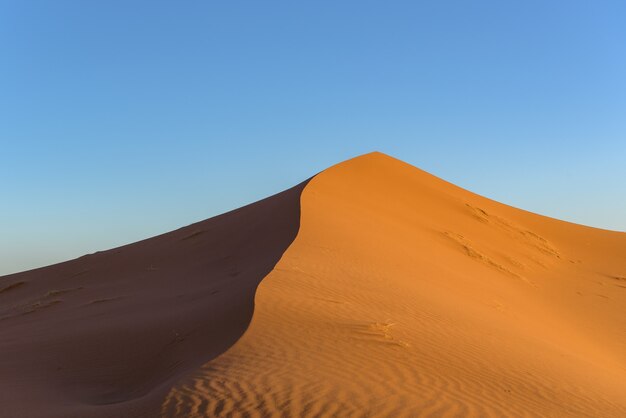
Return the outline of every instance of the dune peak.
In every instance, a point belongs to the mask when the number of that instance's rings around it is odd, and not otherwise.
[[[336,164],[290,190],[228,213],[144,241],[37,270],[0,277],[0,401],[4,413],[16,418],[263,416],[365,416],[376,417],[455,416],[484,417],[519,416],[626,417],[626,337],[623,332],[626,302],[626,235],[563,222],[517,209],[469,192],[391,156],[375,151]]]
[[[471,193],[390,156],[375,151],[340,163],[313,177],[301,195],[302,218],[298,235],[257,291],[255,315],[247,332],[226,354],[210,362],[172,390],[162,406],[165,417],[189,414],[220,416],[225,407],[242,414],[306,416],[425,416],[619,416],[626,411],[626,393],[619,383],[623,378],[625,338],[619,334],[626,300],[624,292],[606,277],[607,272],[626,271],[622,249],[626,247],[626,236],[569,224],[522,211]]]

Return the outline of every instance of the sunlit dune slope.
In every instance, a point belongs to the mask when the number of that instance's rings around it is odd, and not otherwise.
[[[269,273],[296,235],[299,225],[299,203],[304,183],[287,191],[240,209],[134,244],[86,256],[60,264],[0,278],[0,418],[36,418],[159,417],[161,401],[175,380],[224,351],[240,338],[251,320],[256,286]]]
[[[226,352],[180,381],[164,398],[161,415],[168,417],[230,416],[359,417],[496,417],[519,416],[573,417],[626,417],[626,234],[590,228],[543,217],[483,198],[383,154],[373,153],[342,163],[315,176],[301,194],[301,223],[297,237],[258,288],[252,322],[242,338]]]

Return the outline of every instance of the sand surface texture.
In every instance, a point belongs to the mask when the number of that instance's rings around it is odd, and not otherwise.
[[[72,417],[626,417],[626,233],[596,229],[540,216],[475,195],[398,160],[377,152],[337,164],[297,187],[244,208],[145,241],[49,267],[0,278],[0,418]]]
[[[532,417],[625,417],[626,409],[626,235],[567,223],[515,209],[470,193],[399,161],[376,152],[339,164],[314,177],[302,193],[300,232],[273,271],[263,280],[257,292],[255,312],[249,329],[231,349],[176,385],[166,397],[162,410],[164,417],[208,416],[261,417]]]
[[[296,235],[299,224],[299,200],[303,184],[280,194],[223,215],[159,236],[123,247],[86,256],[65,263],[0,278],[0,418],[41,418],[159,417],[161,402],[174,382],[224,351],[240,338],[252,316],[256,285],[269,273]]]

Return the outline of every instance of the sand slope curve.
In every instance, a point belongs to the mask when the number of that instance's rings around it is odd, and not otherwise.
[[[160,404],[173,382],[223,352],[238,340],[248,326],[252,315],[255,291],[258,284],[274,266],[295,236],[299,227],[300,194],[306,182],[287,191],[231,212],[144,241],[47,267],[0,278],[0,417],[15,418],[157,417],[160,412]]]
[[[233,347],[179,382],[164,398],[161,413],[163,417],[518,417],[626,417],[626,275],[626,235],[555,220],[503,205],[469,192],[383,154],[373,153],[336,165],[313,178],[301,194],[301,226],[295,240],[257,290],[255,312],[249,329]]]

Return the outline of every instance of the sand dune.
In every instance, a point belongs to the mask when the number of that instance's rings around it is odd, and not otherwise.
[[[245,336],[228,351],[179,384],[169,394],[163,406],[164,416],[379,416],[383,417],[448,416],[596,416],[626,416],[626,291],[615,277],[626,273],[626,235],[561,222],[507,207],[463,190],[408,165],[380,154],[371,154],[338,165],[316,176],[303,191],[301,226],[297,238],[258,289],[254,318]]]
[[[522,417],[626,417],[626,243],[626,234],[577,225],[533,214],[483,198],[383,154],[373,153],[331,167],[300,186],[246,208],[140,243],[39,270],[0,278],[1,329],[0,356],[1,405],[14,417],[60,416],[185,417],[344,417]]]
[[[299,225],[299,199],[304,183],[278,195],[223,215],[147,240],[123,247],[82,257],[65,263],[0,278],[0,418],[73,417],[158,417],[162,400],[176,380],[224,351],[240,338],[248,325],[252,314],[256,286],[271,270],[296,235]]]

